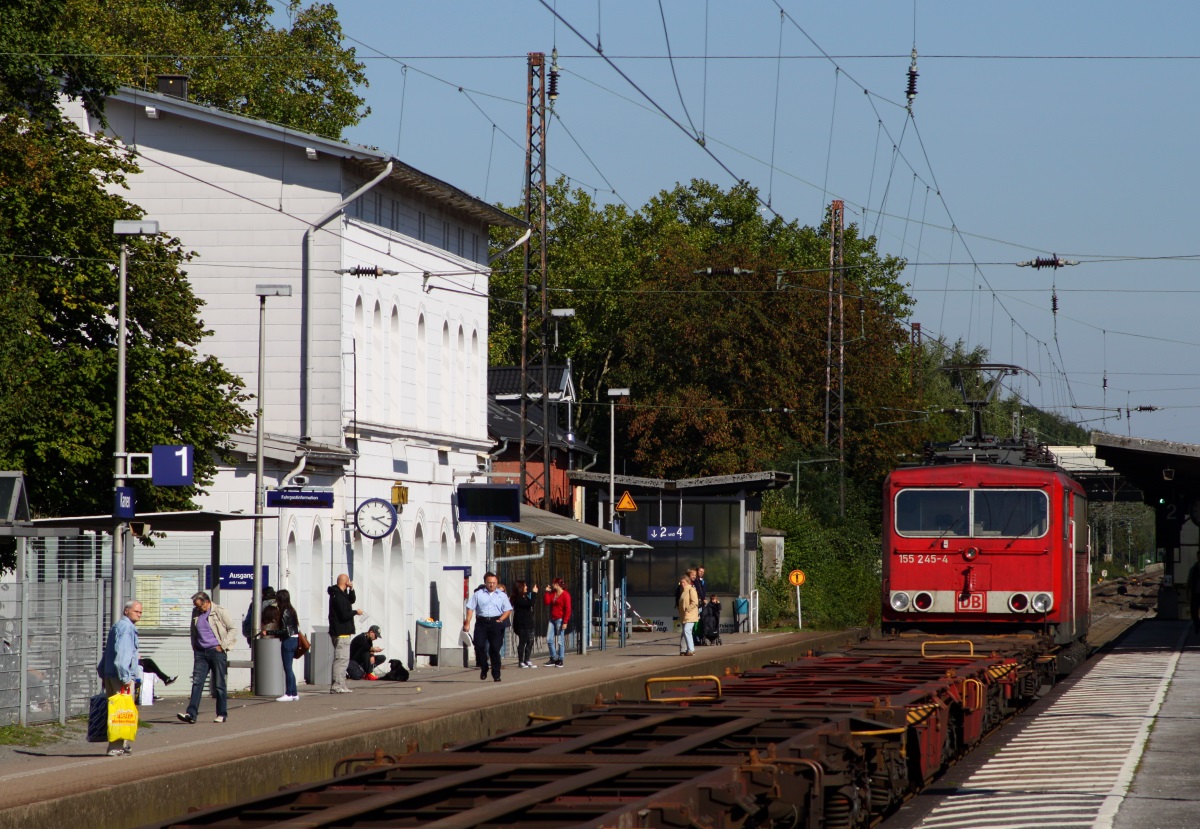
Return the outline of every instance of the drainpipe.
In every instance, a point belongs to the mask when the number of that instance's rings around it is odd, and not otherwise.
[[[546,551],[545,546],[545,541],[569,541],[576,540],[579,536],[571,535],[564,535],[560,536],[538,536],[537,540],[539,552],[535,554],[503,557],[493,559],[493,562],[503,562],[540,559],[544,557]]]
[[[312,318],[313,312],[312,241],[314,232],[322,227],[340,213],[345,207],[380,183],[390,175],[393,169],[393,162],[389,160],[380,174],[345,198],[309,226],[305,231],[303,241],[303,285],[304,367],[304,404],[303,408],[302,437],[311,437],[313,426],[313,377],[314,373],[313,358],[314,335]],[[341,439],[344,446],[344,433]]]

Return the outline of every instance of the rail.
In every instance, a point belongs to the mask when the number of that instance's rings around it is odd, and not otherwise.
[[[722,688],[721,681],[716,675],[704,675],[702,676],[680,676],[658,677],[647,679],[645,683],[646,702],[676,703],[685,702],[705,702],[722,699]],[[701,681],[711,681],[715,687],[715,695],[709,696],[663,697],[653,697],[651,689],[655,685],[660,685],[673,682],[699,682]]]

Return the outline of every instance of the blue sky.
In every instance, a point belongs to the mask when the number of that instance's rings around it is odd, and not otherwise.
[[[1021,364],[1040,375],[1019,385],[1030,401],[1107,432],[1200,443],[1200,329],[1196,317],[1200,244],[1192,239],[1197,172],[1195,92],[1200,82],[1200,3],[1013,2],[1001,3],[847,1],[838,4],[765,0],[661,0],[625,0],[513,0],[502,2],[335,1],[346,34],[368,67],[370,116],[344,137],[382,148],[489,201],[518,202],[523,173],[527,52],[560,50],[561,94],[547,140],[549,165],[604,200],[623,200],[634,207],[679,181],[702,177],[729,187],[731,177],[549,10],[556,9],[638,86],[683,126],[704,132],[709,149],[739,177],[750,181],[782,216],[811,225],[831,198],[845,199],[847,219],[878,235],[882,251],[906,256],[924,334],[985,345],[995,361]],[[911,121],[902,104],[914,35],[921,75]],[[1015,267],[1015,263],[1054,252],[1082,263],[1056,272]],[[1095,407],[1128,406],[1161,406],[1127,420]],[[1051,314],[1051,287],[1057,288],[1059,313]],[[673,80],[663,16],[679,86]]]

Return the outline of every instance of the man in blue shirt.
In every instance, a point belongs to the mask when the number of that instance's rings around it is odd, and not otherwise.
[[[501,665],[500,648],[504,631],[504,623],[512,613],[513,608],[506,594],[498,590],[498,576],[489,571],[484,578],[484,587],[475,591],[467,601],[467,612],[463,627],[463,631],[469,631],[473,617],[475,621],[474,645],[481,681],[487,678],[490,663],[494,682],[501,682]]]
[[[140,620],[142,613],[142,604],[134,599],[125,603],[122,617],[112,626],[107,639],[102,659],[96,668],[102,681],[105,695],[110,697],[120,693],[132,693],[135,680],[141,672],[138,663],[139,642],[135,625]],[[131,753],[131,743],[123,739],[108,743],[108,756],[119,756]]]

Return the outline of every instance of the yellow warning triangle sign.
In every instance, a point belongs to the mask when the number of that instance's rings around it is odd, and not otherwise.
[[[616,511],[636,511],[638,508],[631,496],[629,491],[625,491],[620,498],[615,506]]]

